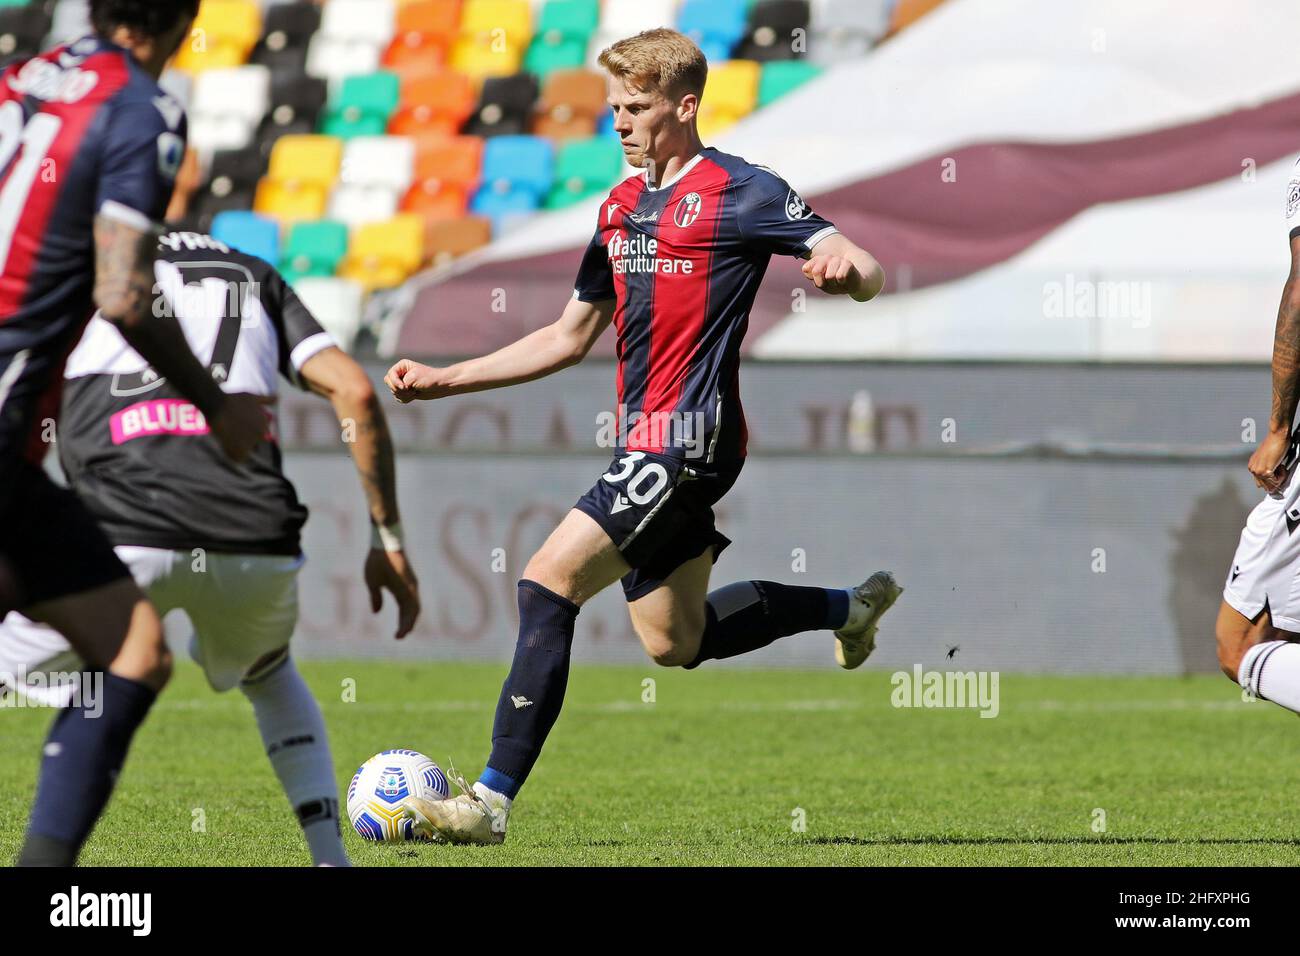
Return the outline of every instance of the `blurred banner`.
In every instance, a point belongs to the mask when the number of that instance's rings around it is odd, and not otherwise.
[[[835,365],[750,363],[742,371],[755,450],[736,486],[717,508],[720,528],[735,542],[715,568],[714,584],[749,578],[849,587],[877,568],[893,568],[908,591],[890,616],[870,666],[902,670],[918,663],[954,667],[1029,672],[1174,674],[1215,670],[1213,626],[1223,580],[1241,527],[1258,494],[1243,465],[1254,444],[1251,416],[1264,423],[1269,393],[1268,369],[1257,367],[983,365]],[[597,418],[612,392],[612,367],[596,364],[532,386],[389,410],[398,444],[402,515],[426,606],[418,631],[399,645],[391,639],[392,609],[372,617],[360,575],[370,534],[357,479],[327,404],[306,396],[285,396],[280,418],[287,470],[312,514],[306,529],[299,650],[305,655],[510,659],[516,638],[515,585],[527,560],[570,506],[603,473],[613,451],[596,447]],[[576,660],[649,663],[631,630],[621,592],[617,587],[587,604],[577,621]],[[772,666],[834,666],[828,633],[785,639],[739,663]]]

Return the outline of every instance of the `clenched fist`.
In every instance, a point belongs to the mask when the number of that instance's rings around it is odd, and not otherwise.
[[[427,400],[440,398],[452,394],[452,389],[446,375],[446,369],[432,367],[408,360],[403,358],[393,365],[385,376],[384,380],[398,401],[405,404],[415,400]]]
[[[818,288],[830,294],[855,294],[861,289],[862,279],[853,263],[847,258],[836,255],[814,255],[802,265],[803,274]]]

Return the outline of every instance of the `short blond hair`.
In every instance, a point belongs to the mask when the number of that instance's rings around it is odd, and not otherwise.
[[[618,41],[601,52],[597,63],[611,74],[641,89],[655,91],[668,95],[693,93],[698,97],[703,95],[708,69],[707,59],[697,44],[684,34],[667,28],[658,28],[645,31]]]

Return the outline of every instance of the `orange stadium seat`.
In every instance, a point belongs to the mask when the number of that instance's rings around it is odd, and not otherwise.
[[[601,75],[584,69],[554,71],[547,76],[537,107],[532,133],[556,140],[589,137],[595,133],[599,117],[606,108],[606,92],[605,81]]]
[[[454,70],[442,70],[435,73],[404,83],[398,109],[390,120],[388,130],[393,135],[415,135],[431,130],[455,134],[475,108],[477,101],[475,85],[469,77]]]
[[[429,70],[443,64],[458,31],[460,15],[459,4],[453,0],[421,0],[398,7],[395,34],[386,51],[383,60],[385,66],[404,73],[417,73],[422,69]]]
[[[176,68],[190,72],[198,72],[206,69],[235,67],[246,63],[261,34],[261,8],[255,0],[203,0],[189,38],[183,42],[175,60]]]
[[[481,175],[484,146],[484,140],[478,137],[466,136],[454,136],[438,142],[417,144],[417,152],[415,168],[415,180],[417,184],[435,178],[442,183],[469,188],[476,186]]]

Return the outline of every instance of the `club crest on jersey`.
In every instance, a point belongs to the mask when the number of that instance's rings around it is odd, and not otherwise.
[[[1300,204],[1300,179],[1292,179],[1289,183],[1285,218],[1290,219],[1294,216]]]
[[[700,215],[702,208],[702,198],[697,192],[691,192],[678,202],[674,215],[674,223],[679,227],[684,228],[692,224]]]
[[[811,212],[807,205],[798,194],[792,189],[788,193],[785,207],[787,218],[792,221],[797,221],[807,217]]]

